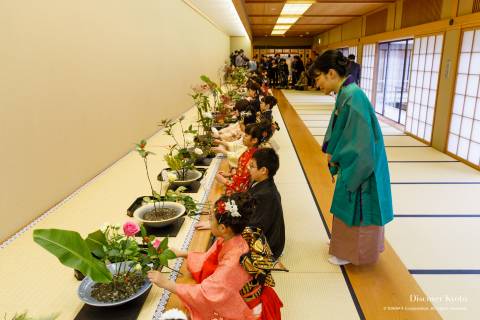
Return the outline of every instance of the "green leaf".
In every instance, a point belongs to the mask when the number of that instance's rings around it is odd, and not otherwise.
[[[95,256],[99,258],[103,258],[105,255],[105,251],[104,253],[103,247],[108,245],[107,239],[106,238],[103,232],[99,230],[89,234],[85,240],[86,243],[90,250]]]
[[[162,255],[159,256],[160,264],[161,265],[168,266],[168,258],[167,260],[166,256]]]
[[[147,196],[144,196],[142,200],[147,203],[151,203],[155,201],[154,200]]]
[[[163,239],[160,244],[159,247],[162,251],[166,250],[168,247],[168,237],[167,237]]]
[[[162,256],[163,255],[168,259],[173,259],[177,257],[173,251],[169,249],[166,249],[166,250],[162,252]]]
[[[92,279],[93,281],[103,283],[108,283],[112,281],[112,275],[105,265],[105,264],[96,259],[91,255],[89,246],[87,245],[85,240],[83,240],[78,232],[56,229],[38,229],[33,231],[33,240],[38,244],[51,253],[56,256],[63,265],[76,269]]]
[[[140,227],[140,229],[142,237],[146,237],[147,236],[147,232],[143,224],[141,224]]]

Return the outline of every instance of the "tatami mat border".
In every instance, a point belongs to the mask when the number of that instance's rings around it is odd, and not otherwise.
[[[427,181],[423,182],[391,182],[392,185],[396,185],[421,184],[431,185],[432,184],[446,185],[450,184],[455,185],[471,185],[480,184],[480,182],[430,182]]]
[[[410,274],[419,274],[440,275],[455,275],[474,274],[480,274],[480,270],[476,269],[409,269]]]
[[[459,162],[461,161],[455,160],[388,160],[389,163],[450,163]]]
[[[430,214],[395,214],[394,217],[403,218],[480,218],[480,214]]]
[[[207,200],[214,181],[215,175],[218,169],[222,159],[222,157],[217,156],[212,162],[213,164],[210,168],[211,171],[206,184],[205,185],[205,189],[200,203],[200,207],[204,207],[203,206]],[[159,320],[167,304],[171,294],[171,292],[167,290],[164,290],[161,298],[158,304],[155,312],[153,316],[153,320]],[[195,227],[199,220],[197,219],[193,219],[196,220],[192,223],[181,248],[181,250],[187,250],[192,240],[195,231]],[[176,270],[180,270],[181,267],[184,260],[183,258],[177,258],[174,268]],[[171,280],[175,282],[178,276],[178,272],[171,272],[169,278]]]

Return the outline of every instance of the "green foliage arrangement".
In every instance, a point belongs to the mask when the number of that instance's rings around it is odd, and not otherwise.
[[[100,229],[89,234],[86,239],[82,238],[78,232],[58,229],[34,229],[33,238],[35,242],[58,258],[60,262],[64,265],[78,270],[98,283],[112,283],[112,275],[105,265],[118,262],[130,265],[124,277],[128,277],[130,272],[140,272],[144,273],[152,269],[157,269],[161,266],[168,267],[168,260],[177,257],[168,247],[168,237],[161,241],[153,236],[149,236],[143,226],[138,226],[135,222],[128,221],[123,226],[123,234],[120,230],[121,226],[106,224]],[[142,237],[142,244],[137,243],[135,236],[139,231]],[[120,271],[126,268],[119,268]]]

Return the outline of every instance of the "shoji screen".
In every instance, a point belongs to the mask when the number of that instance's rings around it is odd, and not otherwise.
[[[354,54],[356,56],[356,60],[358,60],[357,53],[357,46],[351,46],[353,47],[348,47],[348,54],[347,56],[351,54]]]
[[[367,44],[363,46],[363,50],[361,70],[361,75],[360,86],[365,92],[370,101],[372,101],[373,91],[373,86],[374,66],[375,58],[376,44]]]
[[[433,123],[436,101],[439,74],[442,51],[443,35],[432,35],[428,36],[415,38],[414,45],[413,58],[409,93],[406,124],[406,131],[420,138],[429,142],[431,141]]]
[[[447,150],[452,153],[476,165],[480,165],[480,99],[479,88],[480,66],[480,29],[463,32],[461,52],[459,58],[457,72],[456,86],[450,125],[448,145]]]

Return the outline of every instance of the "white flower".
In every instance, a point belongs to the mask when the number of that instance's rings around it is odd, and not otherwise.
[[[203,112],[202,114],[204,118],[211,118],[209,119],[213,118],[213,116],[211,112]]]
[[[195,148],[194,151],[194,153],[198,155],[202,155],[203,153],[203,151],[199,148]]]
[[[230,212],[231,217],[241,217],[240,213],[238,212],[238,208],[234,200],[228,200],[230,201],[226,202],[226,210]]]
[[[173,182],[177,180],[178,178],[176,174],[172,172],[170,172],[167,174],[167,178],[169,182]]]
[[[160,318],[160,320],[178,319],[179,320],[187,320],[187,316],[183,312],[179,310],[174,308],[175,309],[166,310],[168,311],[164,312]]]
[[[193,136],[186,136],[185,139],[186,144],[192,144],[194,143],[194,139]]]
[[[110,224],[111,223],[106,222],[100,227],[100,231],[104,233],[105,233],[108,228],[109,228]]]
[[[142,266],[138,263],[137,263],[134,268],[135,271],[141,271],[142,270]]]

